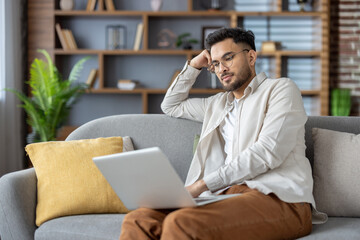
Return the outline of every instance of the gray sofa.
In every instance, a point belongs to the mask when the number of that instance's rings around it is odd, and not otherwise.
[[[36,191],[37,180],[34,169],[28,169],[4,175],[0,180],[0,235],[2,240],[51,239],[68,239],[89,240],[118,239],[124,214],[98,214],[71,216],[63,217],[47,221],[38,228],[35,225]],[[159,146],[169,158],[183,180],[185,179],[192,156],[193,141],[195,134],[200,134],[202,124],[186,120],[172,118],[162,115],[141,115],[122,115],[106,117],[92,121],[80,127],[69,136],[68,140],[115,136],[131,136],[135,149],[139,149],[154,146]],[[314,225],[312,234],[302,239],[360,239],[360,218],[330,217],[327,223],[320,225]],[[306,127],[307,156],[313,164],[313,144],[311,136],[311,128],[316,127],[360,134],[360,117],[309,117]]]

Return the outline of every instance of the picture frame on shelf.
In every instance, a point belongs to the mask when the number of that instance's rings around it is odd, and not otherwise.
[[[205,41],[207,37],[210,33],[212,33],[217,30],[222,28],[222,26],[203,26],[202,29],[202,43],[201,45],[202,49],[205,49]]]

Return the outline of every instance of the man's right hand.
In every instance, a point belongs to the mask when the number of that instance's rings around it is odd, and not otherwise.
[[[201,68],[206,67],[206,69],[210,65],[212,60],[211,59],[210,53],[206,50],[203,50],[200,54],[195,57],[190,61],[189,65],[200,70]]]

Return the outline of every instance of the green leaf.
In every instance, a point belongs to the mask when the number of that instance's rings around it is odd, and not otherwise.
[[[71,71],[69,77],[69,81],[72,82],[77,80],[80,75],[81,70],[82,71],[84,63],[89,59],[91,58],[89,57],[85,57],[81,59],[74,65],[74,66]]]
[[[86,57],[79,60],[73,67],[70,73],[68,81],[63,79],[61,74],[53,63],[49,54],[44,50],[37,50],[45,56],[47,63],[40,59],[35,59],[31,65],[30,70],[30,80],[26,83],[30,86],[31,98],[20,92],[12,89],[6,89],[6,90],[14,93],[23,103],[21,106],[27,114],[27,121],[33,130],[33,136],[39,137],[34,141],[48,141],[55,140],[57,130],[66,120],[72,106],[80,96],[84,93],[87,86],[85,83],[81,84],[72,84],[79,76],[84,64],[90,57]]]

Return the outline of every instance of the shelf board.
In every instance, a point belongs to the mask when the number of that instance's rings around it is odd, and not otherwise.
[[[260,56],[278,56],[276,55],[283,56],[320,56],[321,54],[321,50],[276,50],[278,51],[270,52],[265,52],[257,51],[257,54]]]
[[[137,51],[129,49],[117,50],[113,50],[91,49],[79,49],[71,50],[55,49],[54,52],[57,55],[75,55],[80,54],[78,55],[89,54],[93,54],[114,55],[179,55],[198,54],[202,51],[200,50],[193,50],[171,49],[159,49],[143,50],[139,50]]]
[[[132,90],[124,90],[116,88],[103,88],[101,89],[92,89],[88,91],[88,93],[93,94],[99,94],[103,93],[108,94],[165,94],[167,90],[168,89],[161,89],[141,88],[136,88]],[[213,89],[207,88],[205,89],[195,88],[190,90],[191,95],[192,94],[215,94],[223,91],[225,90],[219,89]]]
[[[128,11],[124,10],[108,11],[97,11],[75,10],[68,11],[60,10],[55,10],[54,12],[55,16],[69,16],[67,17],[76,16],[129,16],[140,17],[144,16],[159,17],[205,17],[207,16],[212,17],[216,16],[221,17],[228,17],[234,15],[243,17],[244,16],[292,16],[307,16],[318,17],[322,16],[323,12],[292,12],[288,11],[278,12],[239,12],[231,10],[232,11],[199,11],[195,10],[191,11],[160,11],[156,12],[150,11]]]
[[[301,90],[301,94],[303,95],[310,96],[317,96],[318,94],[318,97],[321,93],[321,90]]]
[[[171,49],[157,49],[141,50],[135,51],[130,49],[118,50],[112,50],[90,49],[81,49],[71,50],[55,49],[54,52],[57,55],[83,55],[87,54],[92,55],[96,54],[111,55],[189,55],[187,54],[195,55],[200,54],[202,50],[193,50]],[[259,51],[256,53],[260,56],[278,56],[276,55],[285,56],[321,56],[321,50],[309,50],[305,51],[299,50],[279,50],[272,52],[263,52]]]
[[[165,94],[167,90],[168,89],[161,89],[141,88],[136,88],[132,90],[123,90],[116,88],[104,88],[100,89],[92,89],[88,91],[88,93],[93,94]],[[190,94],[216,94],[225,90],[221,89],[203,88],[202,88],[194,88],[190,90]],[[316,95],[320,95],[320,90],[303,90],[301,91],[302,95],[310,95],[308,96]]]

